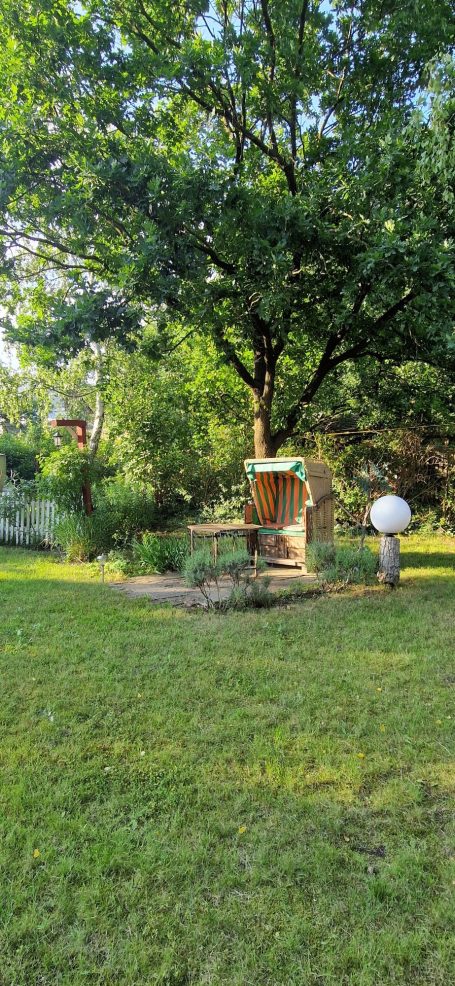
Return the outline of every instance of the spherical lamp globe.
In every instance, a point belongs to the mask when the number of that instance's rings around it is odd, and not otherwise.
[[[397,534],[403,531],[409,524],[411,517],[411,511],[407,502],[403,499],[395,495],[386,495],[376,500],[370,510],[370,519],[373,526],[381,533],[389,535]]]

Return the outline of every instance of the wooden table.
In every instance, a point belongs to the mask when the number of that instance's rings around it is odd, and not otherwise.
[[[221,537],[233,537],[242,536],[246,537],[250,552],[253,557],[255,571],[257,567],[258,541],[258,532],[261,525],[240,523],[227,523],[223,524],[207,523],[208,524],[191,525],[187,526],[190,534],[191,552],[193,555],[195,539],[199,537],[202,538],[210,538],[212,541],[214,558],[217,559],[218,555],[218,542]]]

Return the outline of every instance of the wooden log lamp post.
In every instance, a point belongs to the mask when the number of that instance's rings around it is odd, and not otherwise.
[[[405,500],[395,495],[386,495],[375,501],[370,512],[370,519],[373,526],[382,534],[379,552],[379,566],[378,577],[379,581],[394,588],[398,583],[400,576],[400,544],[399,539],[396,535],[402,532],[409,524],[411,517],[411,509]]]
[[[81,419],[55,419],[48,422],[53,429],[66,428],[76,439],[78,448],[82,449],[86,448],[87,442],[87,424],[85,420]],[[82,495],[85,511],[87,515],[93,513],[93,507],[90,484],[87,476],[82,488]],[[54,435],[54,444],[58,449],[61,444],[61,437],[57,429]]]

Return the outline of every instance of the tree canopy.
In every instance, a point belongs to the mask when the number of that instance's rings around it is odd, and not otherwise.
[[[4,269],[9,278],[3,301],[15,312],[9,324],[10,337],[74,353],[86,341],[113,339],[131,345],[153,324],[158,358],[191,332],[209,336],[252,395],[257,455],[274,455],[291,436],[311,422],[311,407],[324,388],[336,386],[341,370],[355,363],[395,366],[417,360],[451,372],[454,366],[453,327],[453,131],[454,109],[453,25],[451,3],[369,0],[252,0],[173,3],[142,0],[133,5],[115,0],[92,0],[84,3],[2,0],[0,107]]]

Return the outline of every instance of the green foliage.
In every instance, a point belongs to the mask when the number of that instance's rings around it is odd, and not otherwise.
[[[307,561],[308,571],[314,571],[318,576],[319,581],[325,585],[329,586],[357,584],[369,584],[375,581],[377,569],[377,559],[368,548],[342,544],[332,545],[321,542],[313,542],[307,546]]]
[[[82,504],[82,489],[85,482],[91,478],[91,465],[87,450],[78,448],[75,442],[68,442],[52,452],[45,458],[41,459],[41,473],[37,482],[42,493],[55,501],[60,510],[80,512]]]
[[[146,0],[132,18],[127,5],[107,0],[53,5],[5,0],[0,34],[2,183],[4,302],[10,314],[7,332],[25,345],[38,345],[67,358],[88,338],[115,339],[128,348],[146,339],[150,356],[162,360],[189,332],[211,338],[221,361],[233,368],[255,409],[257,451],[274,453],[301,425],[305,431],[319,413],[325,392],[337,389],[340,373],[353,363],[402,365],[412,359],[453,369],[453,143],[450,138],[453,115],[452,10],[448,0],[408,0],[386,7],[378,0],[351,8],[345,3],[309,4],[283,0],[237,4],[163,4],[161,0]]]
[[[68,562],[85,562],[95,557],[99,548],[99,544],[96,538],[93,521],[83,513],[72,512],[63,516],[55,525],[52,538],[54,547],[61,548]]]
[[[228,597],[222,603],[222,608],[226,610],[245,610],[249,608],[258,609],[269,608],[274,605],[276,599],[273,594],[269,591],[270,582],[270,578],[264,576],[259,579],[253,578],[245,573],[239,582],[234,585]]]
[[[136,546],[140,543],[134,540],[141,531],[156,522],[157,512],[154,500],[146,491],[130,488],[119,479],[114,481],[108,480],[99,483],[93,490],[94,510],[89,516],[82,512],[79,504],[76,510],[71,494],[73,490],[77,493],[78,485],[81,475],[75,469],[68,478],[68,486],[65,485],[65,475],[59,472],[58,484],[54,479],[47,485],[50,474],[46,472],[46,489],[58,492],[58,502],[64,506],[64,515],[54,530],[54,540],[65,552],[70,560],[86,560],[117,547],[128,547],[133,541]],[[173,557],[177,562],[178,550],[175,546]],[[62,468],[61,456],[58,458],[58,469]],[[83,455],[80,460],[85,463],[87,459]],[[146,561],[145,557],[141,561]]]
[[[158,534],[145,532],[140,540],[134,539],[132,543],[132,551],[133,561],[139,564],[141,569],[145,572],[163,573],[169,571],[181,572],[187,561],[189,551],[187,535],[180,536],[169,534]]]
[[[29,481],[34,479],[37,469],[37,456],[39,449],[30,445],[29,441],[26,438],[7,433],[0,436],[0,452],[6,455],[7,476],[12,475],[14,479]]]
[[[319,575],[323,569],[334,564],[336,555],[336,548],[334,543],[330,542],[326,542],[310,541],[306,547],[306,563],[308,572],[314,573]]]
[[[0,28],[0,106],[2,323],[7,336],[20,344],[22,363],[33,366],[29,385],[20,373],[0,371],[0,415],[41,421],[57,396],[74,414],[94,418],[94,389],[90,345],[103,343],[102,393],[106,406],[105,470],[125,476],[125,485],[149,490],[150,517],[131,503],[118,508],[90,471],[98,513],[112,542],[126,543],[139,531],[161,526],[164,517],[188,511],[219,520],[243,514],[242,459],[252,451],[248,417],[254,404],[258,454],[273,453],[303,432],[306,453],[314,444],[335,470],[335,490],[350,524],[362,524],[370,493],[386,486],[410,498],[413,508],[440,509],[447,529],[453,526],[453,498],[441,468],[404,442],[383,439],[343,442],[310,438],[310,432],[376,427],[433,423],[448,434],[453,403],[453,65],[450,57],[451,11],[449,3],[407,0],[386,10],[379,0],[350,9],[345,3],[299,4],[292,0],[236,5],[211,3],[208,19],[198,4],[169,5],[147,0],[133,16],[116,0],[18,5],[17,0],[4,0]],[[49,492],[64,509],[79,508],[84,466],[63,449],[63,460],[48,458]]]
[[[202,594],[208,608],[213,608],[215,604],[223,610],[267,607],[273,604],[273,597],[269,590],[270,578],[257,579],[252,575],[251,558],[245,550],[221,551],[216,562],[207,548],[203,548],[196,551],[186,559],[183,571],[186,584],[193,588],[198,588]],[[219,582],[222,577],[230,579],[232,587],[227,597],[221,600]],[[258,558],[257,571],[263,571],[267,565]],[[217,598],[212,599],[215,591]]]
[[[251,496],[249,486],[245,478],[240,482],[238,482],[229,489],[224,485],[220,485],[217,496],[216,501],[207,503],[201,511],[199,518],[201,523],[220,523],[228,521],[243,520],[245,503],[249,500]],[[237,466],[237,476],[240,476],[243,471],[243,457],[240,462],[240,456]]]
[[[211,593],[212,588],[218,586],[218,580],[220,573],[219,563],[215,561],[211,553],[206,549],[198,549],[186,558],[183,569],[183,575],[185,584],[192,588],[197,588],[201,593],[205,601],[208,608],[213,608],[213,603]]]
[[[244,578],[248,570],[251,569],[251,559],[249,554],[246,550],[242,549],[230,553],[220,557],[220,566],[222,573],[228,577],[232,582],[234,587],[238,587]]]
[[[64,513],[54,527],[53,536],[53,544],[62,549],[68,561],[86,561],[91,560],[101,553],[108,552],[116,543],[116,525],[119,519],[112,516],[107,508],[106,512],[101,508],[88,515],[79,510]]]
[[[79,450],[73,441],[42,459],[42,469],[37,485],[40,492],[54,500],[60,510],[67,518],[74,512],[76,527],[84,527],[91,544],[90,555],[117,546],[130,544],[133,537],[143,530],[156,525],[158,513],[154,497],[148,490],[128,483],[123,476],[101,478],[105,463],[102,459],[93,460],[87,450]],[[87,478],[91,481],[94,510],[89,519],[81,515],[82,503],[82,487]]]
[[[99,523],[104,525],[106,530],[109,534],[110,541],[118,546],[129,545],[140,532],[155,527],[159,521],[160,515],[153,494],[146,487],[134,485],[126,480],[122,475],[101,480],[93,487],[94,514],[100,518]]]
[[[364,522],[368,522],[368,508],[373,498],[391,491],[407,499],[416,519],[430,510],[435,511],[438,522],[449,529],[455,515],[451,506],[451,492],[455,478],[455,466],[450,447],[450,387],[447,392],[446,424],[438,411],[439,425],[414,430],[409,426],[367,432],[363,435],[349,434],[334,437],[318,436],[314,442],[306,440],[306,453],[311,457],[321,457],[332,469],[337,522],[341,525],[360,528]],[[374,420],[375,412],[370,403],[369,412]],[[350,425],[363,423],[353,418]],[[440,427],[441,439],[435,438]],[[409,393],[404,387],[404,398]]]
[[[27,428],[26,441],[30,438],[29,430],[44,425],[49,415],[51,404],[48,392],[42,385],[35,372],[29,367],[26,374],[20,369],[14,370],[2,364],[0,355],[0,424],[5,422],[22,429]]]
[[[232,371],[222,366],[214,348],[191,338],[164,362],[152,362],[146,351],[129,354],[111,350],[108,363],[108,379],[105,394],[109,440],[106,450],[113,467],[124,474],[130,484],[145,486],[153,492],[158,509],[167,515],[199,510],[206,505],[216,502],[239,484],[243,461],[249,450],[247,435],[247,416],[239,385]]]

